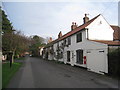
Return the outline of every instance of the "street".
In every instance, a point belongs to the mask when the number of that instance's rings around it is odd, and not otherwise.
[[[102,75],[87,71],[88,70],[78,67],[73,67],[69,65],[61,64],[54,61],[43,60],[39,58],[31,57],[26,57],[26,61],[25,59],[22,66],[12,79],[9,84],[7,88],[118,88],[118,81],[114,79],[107,77],[109,76]]]

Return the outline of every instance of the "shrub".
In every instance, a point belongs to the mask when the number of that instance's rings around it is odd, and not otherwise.
[[[114,76],[118,76],[116,77],[120,76],[120,48],[117,48],[119,49],[113,50],[113,51],[108,53],[108,71],[109,75]]]

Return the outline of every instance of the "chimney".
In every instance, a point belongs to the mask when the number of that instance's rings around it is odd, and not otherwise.
[[[58,38],[62,37],[62,32],[60,31],[58,35]]]
[[[52,37],[50,37],[48,41],[48,43],[52,42]]]
[[[89,21],[89,16],[88,18],[86,13],[85,16],[83,19],[84,24]]]
[[[72,22],[71,29],[71,31],[75,29],[76,28],[77,28],[76,22]]]

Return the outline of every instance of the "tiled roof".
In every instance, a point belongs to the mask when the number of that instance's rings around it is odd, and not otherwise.
[[[116,30],[120,29],[120,27],[119,26],[111,25],[110,26],[114,29],[112,30]]]
[[[78,32],[82,30],[95,20],[96,18],[100,16],[100,14],[98,15],[84,24],[83,24],[71,31],[65,34],[61,37],[55,40],[50,43],[46,44],[48,45],[44,47],[49,47],[50,46],[54,43],[58,41],[62,40]]]
[[[120,40],[120,27],[118,26],[111,25],[112,29],[114,30],[113,37],[114,40]]]
[[[44,48],[50,47],[51,46],[59,40],[57,39],[47,44]]]
[[[106,44],[111,45],[120,45],[120,41],[114,41],[102,40],[91,40],[89,41],[93,41]]]
[[[80,26],[69,32],[64,35],[60,38],[58,39],[61,40],[74,34],[77,33],[77,32],[82,30],[95,20],[98,16],[100,16],[100,13],[99,15],[95,17],[84,24],[83,24]]]

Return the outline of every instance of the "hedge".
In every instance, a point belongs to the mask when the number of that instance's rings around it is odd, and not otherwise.
[[[114,50],[113,51],[108,53],[108,72],[110,76],[120,77],[120,48]]]

